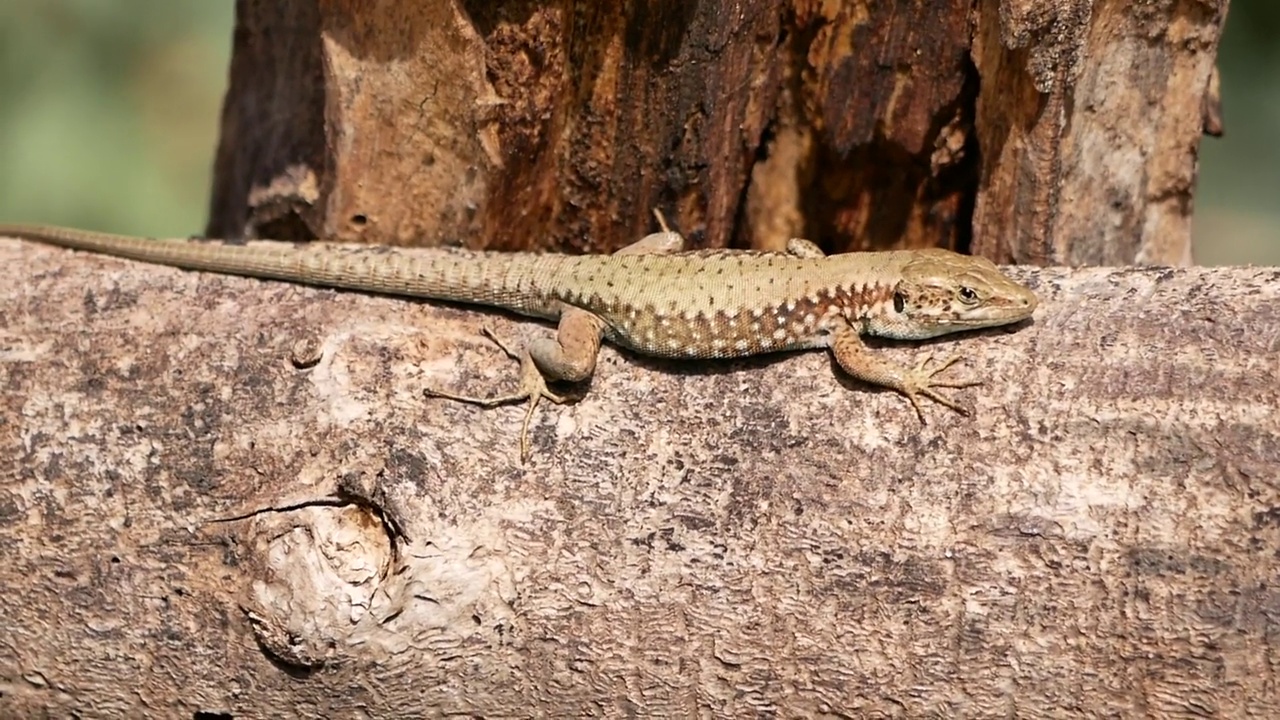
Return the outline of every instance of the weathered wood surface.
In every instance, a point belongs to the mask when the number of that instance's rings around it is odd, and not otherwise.
[[[607,716],[810,717],[1278,716],[1276,648],[1280,602],[1280,273],[1276,269],[1023,271],[1045,299],[1031,325],[936,343],[934,350],[962,350],[988,385],[960,394],[976,413],[965,419],[933,406],[924,428],[901,397],[839,381],[819,352],[759,362],[688,366],[647,361],[605,350],[597,378],[581,403],[539,411],[532,462],[517,462],[518,409],[481,410],[421,396],[428,383],[488,393],[513,384],[516,369],[476,334],[483,322],[508,338],[549,330],[463,309],[156,268],[0,239],[0,457],[0,549],[0,716],[189,717],[200,711],[235,717]],[[895,344],[883,351],[908,361],[928,350]]]
[[[1065,0],[953,0],[878,3],[789,0],[611,3],[534,0],[371,3],[351,0],[241,0],[207,234],[219,237],[331,238],[387,243],[609,252],[652,230],[650,211],[659,207],[698,245],[779,248],[789,237],[811,237],[830,251],[943,245],[1026,264],[1186,264],[1190,259],[1190,224],[1197,155],[1227,0],[1142,0],[1124,3]]]

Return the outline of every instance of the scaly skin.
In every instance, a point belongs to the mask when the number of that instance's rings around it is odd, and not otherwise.
[[[484,399],[429,390],[427,394],[488,406],[529,400],[521,437],[522,457],[527,456],[529,421],[539,400],[565,401],[547,389],[546,380],[583,381],[592,375],[602,338],[647,356],[693,359],[731,358],[784,350],[830,348],[839,365],[854,378],[904,393],[924,422],[919,396],[965,412],[936,389],[968,387],[980,382],[937,379],[937,374],[960,358],[954,357],[928,368],[929,358],[914,368],[899,367],[867,351],[860,335],[912,340],[1017,322],[1030,316],[1038,304],[1034,292],[1006,277],[989,261],[940,249],[825,255],[808,240],[791,240],[785,253],[718,250],[683,251],[683,237],[671,232],[655,233],[611,256],[583,256],[395,248],[355,244],[154,240],[56,227],[0,225],[0,235],[182,268],[313,285],[491,306],[559,322],[556,338],[539,338],[521,351],[498,345],[522,363],[520,390],[510,395]]]

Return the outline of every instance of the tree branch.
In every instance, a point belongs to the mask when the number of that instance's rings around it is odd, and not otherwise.
[[[0,290],[3,326],[0,506],[5,621],[0,624],[0,707],[5,715],[224,711],[238,717],[307,713],[335,716],[654,714],[1002,715],[1184,713],[1273,715],[1279,709],[1272,667],[1280,525],[1280,398],[1276,324],[1280,279],[1274,269],[1024,269],[1044,301],[1032,325],[937,343],[929,349],[966,353],[965,369],[988,382],[959,396],[975,410],[969,419],[934,406],[924,428],[902,397],[839,381],[822,353],[737,363],[680,366],[606,352],[582,402],[538,411],[531,462],[518,463],[519,408],[486,410],[423,397],[428,384],[487,394],[514,385],[517,369],[477,333],[484,322],[505,338],[550,331],[516,319],[458,308],[171,270],[0,239],[0,261],[13,279]],[[908,362],[928,350],[896,344],[881,351]]]

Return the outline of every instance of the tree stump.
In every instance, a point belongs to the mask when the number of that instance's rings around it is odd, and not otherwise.
[[[910,3],[640,2],[627,4],[459,1],[400,4],[241,1],[208,230],[210,235],[359,240],[381,243],[601,252],[616,250],[653,229],[652,209],[661,209],[698,246],[780,248],[790,236],[812,238],[830,251],[936,246],[969,249],[998,261],[1044,264],[1187,263],[1196,155],[1226,1],[1196,0],[1096,4],[1091,0],[996,0]]]

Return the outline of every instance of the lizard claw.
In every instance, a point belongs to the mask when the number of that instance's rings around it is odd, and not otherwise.
[[[529,431],[533,415],[540,402],[544,398],[554,403],[561,404],[568,402],[568,398],[550,391],[544,377],[538,369],[528,351],[517,352],[501,341],[489,328],[485,327],[481,332],[497,345],[507,355],[520,362],[521,374],[519,386],[513,393],[491,397],[480,397],[456,394],[432,388],[424,388],[424,395],[490,408],[503,405],[527,402],[526,412],[522,423],[520,445],[522,463],[527,461],[529,454]]]
[[[518,361],[523,361],[522,353],[513,349],[499,338],[488,325],[481,327],[481,333],[512,359]]]
[[[962,388],[982,385],[982,380],[952,380],[937,378],[937,375],[962,359],[960,355],[953,355],[929,368],[934,357],[932,353],[927,355],[905,377],[901,390],[911,403],[922,423],[927,425],[927,420],[918,399],[922,396],[951,409],[967,417],[970,411],[936,390],[940,388]]]

